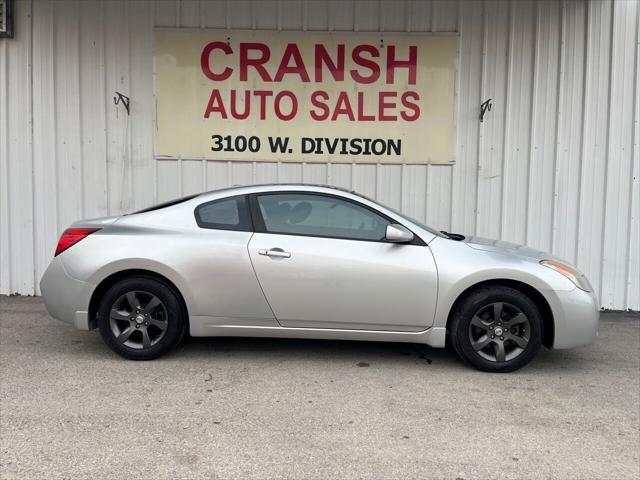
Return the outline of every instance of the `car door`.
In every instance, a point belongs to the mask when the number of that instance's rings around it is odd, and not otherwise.
[[[417,237],[411,244],[390,243],[384,240],[386,228],[392,222],[389,218],[356,201],[339,196],[306,192],[272,192],[250,196],[255,232],[249,243],[249,254],[262,289],[279,323],[285,327],[296,327],[401,331],[421,331],[432,325],[437,293],[437,276],[434,259],[428,247]]]
[[[263,326],[277,327],[279,326],[257,280],[247,249],[248,243],[253,232],[246,195],[236,195],[207,201],[197,206],[194,211],[195,220],[199,228],[190,234],[182,245],[189,247],[189,252],[180,256],[189,260],[182,266],[181,271],[192,292],[193,301],[190,312],[192,333],[196,330],[199,335],[207,335],[207,328],[222,325]]]

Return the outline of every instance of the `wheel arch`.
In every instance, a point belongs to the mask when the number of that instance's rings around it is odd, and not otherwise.
[[[94,290],[90,299],[88,312],[89,320],[89,328],[94,330],[97,326],[97,315],[100,302],[106,292],[114,285],[121,280],[132,277],[146,277],[154,279],[163,283],[174,292],[180,304],[187,327],[187,331],[189,331],[189,312],[183,295],[174,283],[164,275],[150,270],[142,269],[126,269],[110,274],[101,281]]]
[[[482,281],[474,284],[468,287],[459,294],[449,310],[446,324],[448,337],[449,333],[449,326],[452,319],[452,314],[456,306],[472,291],[476,289],[488,286],[507,286],[519,291],[529,297],[540,311],[543,321],[543,330],[542,343],[546,348],[551,348],[553,344],[555,332],[555,328],[553,312],[548,302],[541,292],[534,287],[521,281],[506,278],[504,279],[494,279]]]

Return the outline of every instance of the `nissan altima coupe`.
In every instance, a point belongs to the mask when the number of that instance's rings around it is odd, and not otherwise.
[[[463,360],[478,369],[495,372],[513,371],[529,363],[541,347],[563,349],[587,345],[595,339],[599,316],[598,302],[587,279],[576,268],[548,254],[513,244],[440,232],[358,194],[331,187],[295,184],[236,187],[191,196],[127,215],[76,222],[61,235],[53,260],[41,280],[41,289],[50,316],[85,330],[97,329],[108,346],[127,359],[146,360],[157,358],[177,345],[187,331],[193,336],[246,336],[408,342],[444,347],[448,342]]]

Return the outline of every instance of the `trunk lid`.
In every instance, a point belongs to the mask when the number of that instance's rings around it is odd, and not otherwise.
[[[108,217],[97,217],[99,218],[86,219],[74,222],[70,227],[73,228],[103,228],[112,224],[121,217],[119,216],[110,216]]]

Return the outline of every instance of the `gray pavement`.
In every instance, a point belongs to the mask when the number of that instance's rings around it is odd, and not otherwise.
[[[543,351],[529,367],[511,374],[486,374],[466,368],[451,352],[417,345],[348,342],[247,339],[188,339],[177,351],[162,359],[145,363],[126,361],[107,350],[96,332],[78,331],[67,325],[48,320],[40,299],[0,297],[0,479],[80,478],[84,479],[299,478],[501,478],[640,479],[640,323],[636,315],[604,314],[597,342],[590,347],[567,351]]]

